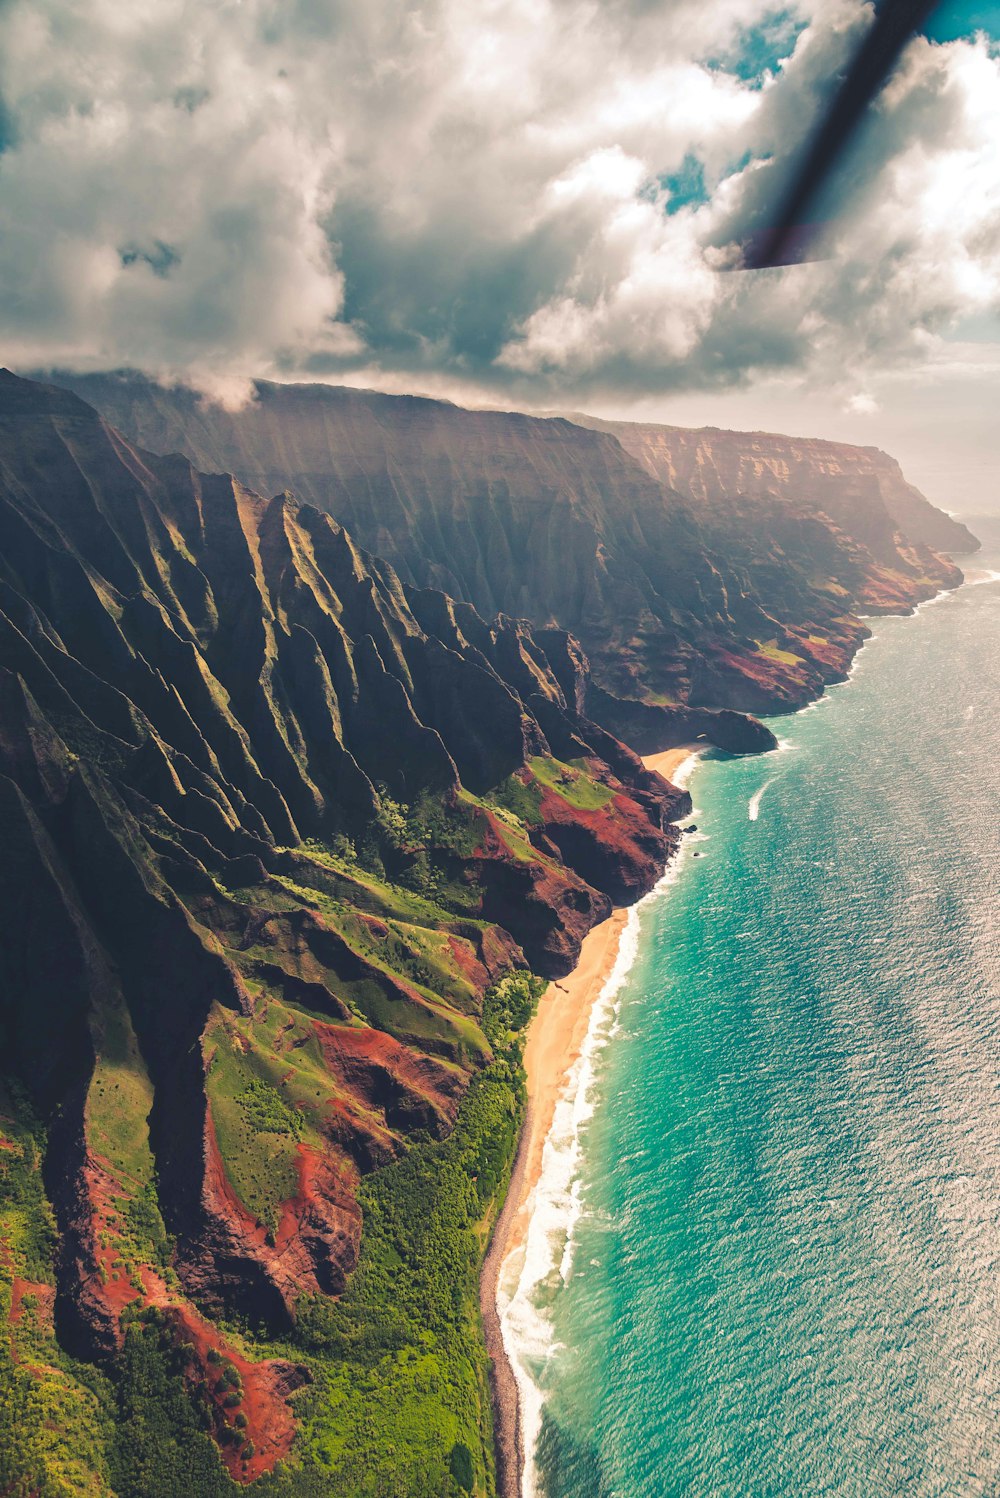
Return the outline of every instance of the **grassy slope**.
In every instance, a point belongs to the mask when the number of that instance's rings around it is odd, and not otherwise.
[[[460,972],[442,973],[447,951],[431,927],[444,914],[419,895],[344,863],[342,877],[359,879],[400,931],[400,958],[427,962],[438,980],[448,975],[460,1011],[449,1010],[447,1024],[467,1029],[470,1049],[494,1058],[475,1076],[447,1140],[415,1143],[400,1160],[362,1181],[359,1196],[365,1219],[360,1265],[339,1303],[321,1298],[302,1305],[293,1341],[279,1346],[244,1327],[226,1329],[251,1358],[281,1354],[308,1365],[315,1381],[296,1397],[301,1430],[290,1461],[253,1487],[262,1496],[340,1494],[361,1498],[445,1498],[493,1492],[489,1402],[478,1314],[477,1279],[483,1249],[512,1161],[523,1105],[520,1041],[538,985],[524,973],[504,980],[487,998],[480,1025],[460,1014],[469,989]],[[54,1231],[39,1172],[44,1140],[22,1098],[11,1093],[0,1104],[6,1146],[0,1152],[0,1492],[19,1498],[76,1495],[164,1498],[190,1493],[216,1498],[242,1491],[229,1478],[187,1395],[176,1351],[151,1312],[134,1317],[124,1355],[110,1378],[63,1355],[54,1339],[50,1315]],[[320,1145],[319,1112],[329,1081],[303,1011],[270,995],[250,1035],[247,1021],[228,1012],[215,1015],[206,1038],[209,1095],[230,1180],[253,1214],[271,1221],[294,1180],[294,1149],[299,1140]],[[87,1111],[90,1140],[122,1187],[115,1263],[130,1277],[136,1263],[161,1261],[164,1244],[146,1128],[150,1086],[126,1015],[113,1007],[95,1024],[100,1058],[89,1089]],[[20,1298],[16,1326],[9,1323],[13,1288]],[[314,901],[331,915],[329,895]]]
[[[362,1180],[357,1194],[364,1216],[360,1263],[341,1299],[303,1299],[292,1338],[277,1342],[246,1326],[226,1325],[227,1340],[250,1358],[282,1356],[307,1365],[314,1380],[294,1397],[300,1428],[290,1460],[252,1486],[262,1498],[457,1498],[494,1493],[486,1358],[479,1325],[478,1274],[493,1218],[505,1191],[524,1108],[523,1034],[541,984],[524,972],[504,979],[489,992],[480,1017],[473,988],[453,946],[480,928],[430,862],[412,861],[406,887],[391,882],[370,850],[312,844],[302,847],[294,878],[272,879],[266,894],[272,907],[313,909],[364,958],[405,980],[426,1003],[419,1026],[455,1037],[479,1064],[450,1135],[441,1142],[417,1138],[401,1158]],[[16,1090],[0,1098],[0,1241],[0,1492],[11,1497],[230,1498],[242,1491],[226,1472],[185,1385],[181,1359],[156,1312],[129,1310],[125,1351],[109,1375],[65,1357],[50,1323],[55,1232],[39,1173],[45,1138]],[[207,1086],[221,1152],[232,1187],[253,1215],[271,1227],[294,1188],[296,1146],[326,1147],[321,1123],[331,1080],[310,1025],[310,1012],[254,979],[255,946],[234,957],[258,1001],[254,1021],[216,1009],[205,1033]],[[158,1210],[147,1123],[152,1090],[126,1011],[114,994],[92,1025],[98,1059],[87,1096],[89,1141],[116,1183],[112,1273],[132,1278],[146,1262],[180,1288],[167,1264],[169,1245]],[[527,838],[545,790],[584,810],[604,806],[613,794],[577,764],[538,758],[485,802],[463,791],[448,815],[431,799],[411,808],[388,806],[390,842],[471,856],[497,814],[515,857],[538,857]],[[370,983],[335,985],[358,1022],[399,1024]],[[228,891],[238,902],[259,900],[260,890]],[[19,1308],[15,1325],[9,1319],[14,1288]]]

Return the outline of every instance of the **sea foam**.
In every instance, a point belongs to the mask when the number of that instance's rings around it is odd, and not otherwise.
[[[1000,582],[1000,571],[989,569],[988,570],[978,571],[972,575],[966,575],[963,586],[980,586]]]

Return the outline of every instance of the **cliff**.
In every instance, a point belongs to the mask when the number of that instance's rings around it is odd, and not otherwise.
[[[574,413],[572,421],[610,434],[660,482],[706,506],[726,506],[740,497],[749,500],[784,499],[807,505],[830,516],[846,532],[865,544],[877,559],[891,566],[901,545],[925,546],[940,552],[959,555],[976,551],[980,543],[966,526],[930,503],[904,476],[898,462],[879,449],[819,439],[798,438],[764,432],[739,432],[712,428],[690,429],[656,424],[606,420]]]
[[[298,497],[331,514],[366,546],[389,560],[406,583],[442,589],[488,616],[498,611],[571,632],[582,644],[599,691],[629,703],[766,712],[801,705],[844,674],[866,632],[856,613],[906,609],[961,579],[957,567],[922,544],[902,536],[872,485],[832,515],[794,493],[747,498],[736,488],[733,504],[707,506],[697,497],[683,498],[614,435],[570,422],[495,411],[467,411],[444,402],[320,386],[256,384],[254,401],[235,413],[207,403],[183,388],[163,389],[139,376],[61,376],[135,441],[158,452],[182,451],[203,470],[226,469],[263,493],[288,485]],[[616,733],[635,718],[634,708],[609,713],[604,697],[595,696],[592,710]]]
[[[88,1396],[74,1360],[97,1361],[120,1391],[122,1421],[149,1382],[128,1370],[157,1357],[224,1458],[211,1481],[255,1482],[288,1458],[304,1493],[295,1399],[337,1363],[306,1355],[348,1289],[345,1330],[323,1332],[326,1348],[384,1334],[394,1298],[358,1268],[365,1208],[401,1212],[390,1169],[414,1152],[463,1151],[461,1166],[431,1170],[429,1190],[458,1193],[441,1218],[441,1237],[475,1230],[491,1209],[513,1138],[516,1062],[496,1005],[524,1006],[528,973],[565,974],[591,924],[651,887],[679,837],[674,824],[690,802],[584,714],[587,665],[573,638],[499,617],[487,623],[470,605],[404,582],[320,510],[136,449],[74,394],[0,374],[0,901],[5,928],[0,950],[0,1282],[13,1362],[0,1357],[0,1384],[35,1400],[56,1381],[59,1401],[84,1407]],[[458,1429],[485,1492],[488,1457],[486,1398],[469,1316],[440,1330],[438,1356],[468,1384],[466,1414],[418,1472],[443,1473]],[[404,1370],[421,1311],[387,1345]],[[398,1225],[382,1230],[395,1258],[398,1296],[407,1262]],[[167,1463],[173,1492],[210,1490]],[[19,1481],[53,1477],[38,1454]],[[148,1473],[115,1486],[149,1498]],[[349,1418],[364,1419],[359,1373]]]

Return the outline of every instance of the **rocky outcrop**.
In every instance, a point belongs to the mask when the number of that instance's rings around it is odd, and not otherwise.
[[[595,683],[589,683],[586,692],[587,711],[595,720],[636,747],[640,754],[648,754],[701,739],[734,754],[764,753],[774,747],[773,736],[763,724],[744,714],[726,710],[715,711],[666,707],[640,701],[620,699],[604,692]]]

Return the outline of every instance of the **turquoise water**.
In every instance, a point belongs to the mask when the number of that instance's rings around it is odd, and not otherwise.
[[[537,1482],[548,1498],[957,1498],[1000,1493],[1000,836],[1000,583],[967,586],[907,619],[878,620],[852,680],[816,708],[771,724],[787,746],[768,758],[704,762],[690,784],[704,841],[690,842],[676,883],[644,908],[637,960],[622,994],[617,1029],[598,1059],[595,1110],[583,1133],[582,1214],[575,1225],[572,1267],[550,1306],[556,1341],[540,1379],[545,1400]],[[969,564],[970,576],[1000,563],[989,554]]]

